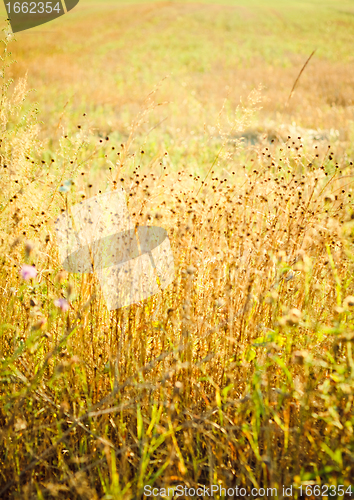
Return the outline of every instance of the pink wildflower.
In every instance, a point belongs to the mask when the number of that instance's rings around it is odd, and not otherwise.
[[[37,275],[37,271],[35,267],[30,265],[24,264],[21,269],[20,272],[21,277],[25,280],[28,280],[36,277]]]
[[[65,312],[69,309],[69,305],[68,301],[64,298],[61,298],[54,300],[54,305],[61,309],[64,313]]]

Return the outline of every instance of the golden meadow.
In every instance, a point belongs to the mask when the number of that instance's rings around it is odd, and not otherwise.
[[[275,488],[282,499],[282,485],[291,486],[297,499],[300,485],[344,485],[346,492],[354,477],[353,399],[354,395],[353,324],[354,313],[353,254],[354,221],[353,196],[354,81],[353,70],[354,9],[350,2],[236,1],[223,4],[178,2],[98,3],[83,0],[70,14],[41,27],[12,36],[4,21],[1,46],[0,174],[0,499],[143,499],[145,485],[159,487],[210,485]],[[54,227],[55,218],[75,203],[120,187],[125,188],[130,213],[136,225],[159,225],[167,230],[175,259],[175,281],[162,292],[142,302],[109,313],[94,274],[69,274],[61,267]],[[36,267],[36,277],[26,276],[23,266]]]

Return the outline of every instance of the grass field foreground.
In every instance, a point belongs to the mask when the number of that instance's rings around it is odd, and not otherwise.
[[[351,42],[353,22],[350,2],[290,3],[286,9],[282,2],[220,5],[204,3],[146,3],[117,6],[82,2],[76,11],[54,22],[52,30],[3,37],[0,127],[0,289],[0,498],[127,499],[144,498],[144,485],[159,487],[211,485],[277,488],[282,499],[282,486],[293,486],[293,498],[299,498],[299,488],[311,484],[344,485],[348,497],[354,471],[353,405],[354,395],[353,325],[354,313],[353,257],[354,221],[352,181],[353,87]],[[175,283],[158,295],[130,307],[108,312],[94,275],[67,274],[60,264],[54,226],[56,217],[75,203],[122,186],[126,190],[130,214],[137,225],[158,225],[167,229],[175,259]],[[290,99],[290,92],[302,66],[315,48],[315,52]]]

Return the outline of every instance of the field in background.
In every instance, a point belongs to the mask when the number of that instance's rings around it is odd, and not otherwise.
[[[132,4],[82,1],[72,13],[43,27],[17,34],[18,42],[11,48],[18,63],[13,69],[16,76],[28,74],[28,86],[37,90],[30,98],[37,101],[50,136],[54,139],[57,123],[66,105],[62,123],[66,129],[75,129],[82,121],[82,112],[88,113],[86,119],[98,134],[111,133],[116,140],[126,139],[130,124],[148,93],[165,78],[158,95],[159,102],[167,102],[154,115],[150,124],[141,130],[141,140],[145,139],[144,133],[164,119],[148,136],[149,154],[154,154],[158,148],[173,145],[172,155],[176,155],[174,163],[186,162],[195,169],[200,169],[200,162],[195,163],[195,153],[200,154],[204,138],[210,135],[208,127],[214,126],[224,98],[228,98],[227,109],[231,112],[250,91],[262,84],[263,108],[252,124],[251,134],[260,132],[281,133],[286,137],[289,125],[324,131],[322,135],[350,146],[353,136],[353,107],[354,91],[352,65],[354,10],[351,2],[231,2],[227,4],[161,2]],[[316,53],[300,80],[293,98],[287,103],[290,91],[305,61],[316,48]]]
[[[344,485],[345,496],[354,473],[354,362],[352,352],[354,308],[353,262],[354,212],[352,204],[354,117],[354,4],[348,1],[270,2],[95,2],[82,0],[71,13],[45,26],[3,38],[0,125],[0,498],[141,499],[146,483],[158,487],[211,485],[277,488],[282,499],[282,485],[294,487],[294,498],[299,498],[299,486],[319,484]],[[176,282],[151,300],[108,313],[94,275],[69,275],[60,267],[53,220],[72,204],[119,186],[126,188],[130,213],[137,224],[157,224],[168,230],[176,266]],[[22,265],[35,265],[37,277],[26,279]],[[314,49],[312,57],[290,95],[297,76]]]

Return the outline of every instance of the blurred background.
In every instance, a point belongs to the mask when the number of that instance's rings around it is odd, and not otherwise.
[[[213,128],[219,120],[225,125],[241,99],[245,99],[253,89],[261,89],[262,109],[256,114],[244,135],[253,143],[262,132],[272,137],[301,133],[303,139],[331,141],[332,146],[343,149],[350,154],[352,150],[354,82],[353,62],[354,22],[354,7],[351,1],[263,1],[259,0],[219,2],[134,2],[81,0],[77,7],[68,14],[43,26],[16,34],[17,43],[11,45],[11,49],[18,64],[12,66],[11,72],[14,77],[27,75],[29,88],[36,89],[28,98],[37,103],[45,126],[42,131],[54,141],[57,134],[81,125],[83,112],[94,135],[106,135],[124,141],[129,134],[131,124],[144,104],[147,95],[157,87],[156,103],[162,105],[154,108],[148,122],[139,129],[139,140],[148,144],[147,153],[153,156],[161,148],[170,148],[171,161],[188,163],[192,170],[201,167],[196,160],[206,146],[201,139],[218,140],[218,131]],[[314,50],[314,54],[301,76],[289,101],[290,92],[304,64]],[[219,113],[224,104],[224,112],[221,119]]]

